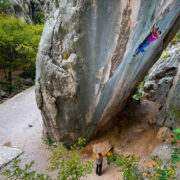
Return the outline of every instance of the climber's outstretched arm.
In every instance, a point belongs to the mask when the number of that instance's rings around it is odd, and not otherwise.
[[[156,32],[156,25],[154,23],[153,28],[153,32]]]

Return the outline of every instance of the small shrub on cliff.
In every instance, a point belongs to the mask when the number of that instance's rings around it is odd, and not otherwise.
[[[149,180],[166,180],[175,179],[176,169],[177,169],[176,165],[171,163],[172,162],[168,162],[165,164],[163,164],[162,161],[158,160],[154,158],[155,159],[151,159],[155,162],[154,163],[152,168],[148,168],[145,170],[144,177],[145,177]]]
[[[160,58],[165,58],[169,57],[169,54],[167,53],[163,53]]]
[[[171,43],[176,45],[179,41],[180,43],[180,31],[178,32],[177,33],[174,38],[173,38],[171,42],[173,42]]]
[[[70,56],[66,53],[63,54],[63,59],[67,60],[69,57]]]
[[[148,75],[146,75],[143,80],[138,87],[138,90],[136,92],[133,96],[134,99],[138,100],[142,97],[146,95],[146,93],[142,90],[144,89],[144,85],[146,82],[148,78]]]
[[[175,119],[179,119],[180,117],[180,110],[174,106],[175,105],[170,104],[169,108],[174,116],[177,118]]]

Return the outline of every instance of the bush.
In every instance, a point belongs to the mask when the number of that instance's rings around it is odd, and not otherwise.
[[[61,143],[58,147],[55,148],[53,147],[48,148],[51,150],[52,154],[52,155],[50,158],[51,167],[48,169],[51,171],[57,171],[57,179],[64,180],[80,180],[81,177],[85,177],[87,173],[88,174],[91,174],[94,167],[94,162],[92,161],[83,161],[81,158],[81,150],[82,150],[86,140],[79,138],[77,143],[72,146],[70,146],[70,150],[66,149]]]
[[[12,0],[0,0],[0,10],[3,10],[3,8],[7,8],[8,7],[12,4]]]
[[[35,69],[33,68],[31,69],[27,70],[29,71],[24,71],[18,75],[20,77],[25,79],[30,78],[33,80],[35,79]]]
[[[15,159],[12,164],[11,169],[8,169],[3,172],[3,175],[6,176],[6,180],[35,180],[48,180],[52,179],[48,176],[50,175],[39,174],[35,171],[32,171],[31,169],[34,163],[34,161],[31,161],[31,163],[25,165],[24,169],[20,168],[19,164],[21,161],[22,160]]]
[[[134,99],[138,100],[142,97],[146,95],[146,93],[142,90],[144,89],[144,85],[146,82],[148,78],[148,76],[149,74],[145,76],[143,80],[138,87],[138,89],[134,95],[133,96]]]

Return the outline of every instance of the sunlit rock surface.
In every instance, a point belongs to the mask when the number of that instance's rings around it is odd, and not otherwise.
[[[167,1],[161,0],[158,1],[154,0],[130,0],[126,1],[120,0],[75,0],[71,1],[63,0],[48,0],[46,3],[46,12],[47,18],[40,44],[37,59],[36,84],[36,97],[38,106],[41,111],[44,123],[44,135],[48,138],[59,140],[69,144],[79,137],[92,138],[96,133],[100,129],[118,112],[122,110],[125,105],[127,100],[134,90],[136,86],[159,57],[162,51],[167,45],[170,40],[174,37],[180,25],[180,1],[172,0]],[[161,36],[147,48],[145,53],[133,58],[133,55],[139,45],[151,31],[155,22],[162,32]]]

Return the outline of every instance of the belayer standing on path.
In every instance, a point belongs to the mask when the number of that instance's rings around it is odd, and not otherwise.
[[[153,27],[153,31],[151,33],[140,45],[137,49],[135,54],[132,56],[136,57],[135,56],[140,54],[141,53],[145,52],[144,49],[146,47],[150,45],[150,43],[151,43],[157,39],[158,39],[160,34],[161,34],[161,30],[160,32],[157,27],[157,31],[155,26],[155,24]]]
[[[105,154],[104,151],[103,149],[102,154],[101,153],[97,153],[99,154],[95,156],[96,164],[96,174],[100,176],[102,173],[101,171],[102,169],[103,158]]]

